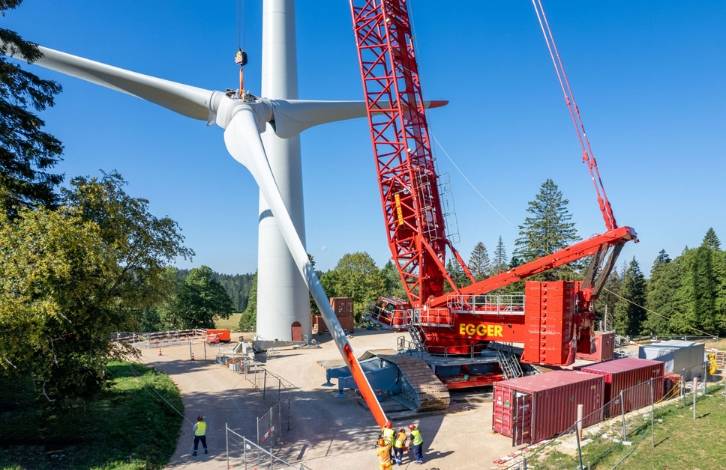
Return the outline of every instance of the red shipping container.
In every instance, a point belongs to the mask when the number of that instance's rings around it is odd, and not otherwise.
[[[664,371],[664,362],[632,358],[625,358],[589,365],[580,369],[584,372],[603,375],[605,383],[605,403],[609,405],[605,408],[606,416],[611,417],[623,412],[627,412],[638,409],[651,404],[651,398],[656,401],[662,398],[664,387],[663,381]],[[622,393],[622,404],[620,398]]]
[[[514,446],[524,443],[534,443],[554,437],[573,426],[577,419],[577,404],[583,404],[583,427],[595,424],[602,420],[602,409],[604,394],[604,381],[602,376],[576,371],[555,371],[546,373],[498,382],[494,384],[492,429],[496,432],[512,438]]]
[[[615,332],[596,332],[592,340],[592,351],[590,354],[582,353],[577,353],[575,358],[579,359],[598,362],[612,360],[614,353]]]
[[[351,334],[354,330],[354,311],[352,298],[346,297],[334,297],[330,299],[330,303],[333,310],[344,331]],[[312,319],[313,331],[319,333],[324,333],[328,331],[326,324],[320,315],[314,315]]]

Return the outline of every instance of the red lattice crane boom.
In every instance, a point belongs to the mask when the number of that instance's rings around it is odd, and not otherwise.
[[[443,295],[445,282],[457,289],[445,268],[447,246],[451,249],[463,269],[468,269],[446,238],[445,223],[440,200],[438,180],[432,152],[420,82],[411,33],[411,28],[405,2],[397,1],[352,2],[355,30],[373,148],[376,158],[376,167],[389,247],[411,305],[423,304],[429,297]]]
[[[494,340],[525,343],[523,361],[557,364],[571,363],[576,349],[589,351],[589,336],[592,329],[592,302],[605,282],[624,243],[636,239],[635,231],[628,227],[617,227],[578,108],[540,1],[533,1],[583,153],[583,157],[592,178],[607,231],[556,252],[477,282],[447,236],[425,110],[406,0],[351,0],[352,17],[389,247],[408,297],[408,303],[389,302],[386,321],[395,326],[407,326],[415,340],[430,353],[468,354]],[[532,293],[531,299],[514,301],[504,309],[499,298],[494,299],[486,294],[513,283],[586,257],[592,257],[583,281],[551,283],[527,283],[526,291]],[[458,286],[445,270],[447,247],[470,281],[468,286]],[[557,353],[545,343],[552,342],[551,328],[556,328]],[[549,339],[527,341],[548,330]],[[547,311],[546,302],[560,303],[556,310]]]

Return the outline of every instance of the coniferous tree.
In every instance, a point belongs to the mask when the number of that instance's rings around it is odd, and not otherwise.
[[[614,328],[613,319],[615,310],[615,306],[619,299],[616,294],[619,294],[621,288],[622,276],[615,268],[609,276],[603,288],[595,301],[595,313],[597,321],[602,321],[603,328],[607,331],[612,331]]]
[[[252,278],[250,291],[249,291],[246,308],[240,317],[239,324],[240,331],[256,331],[256,313],[257,303],[256,299],[257,293],[257,273],[255,273]]]
[[[722,337],[726,332],[726,251],[719,250],[713,253],[713,267],[714,275],[717,281],[716,302],[716,319],[717,333]]]
[[[539,191],[534,200],[529,202],[527,211],[529,215],[525,219],[524,223],[519,226],[519,235],[516,241],[514,255],[525,262],[548,255],[569,245],[579,239],[572,217],[567,207],[569,202],[552,179],[547,179],[541,186]],[[553,280],[564,275],[572,278],[573,272],[572,267],[568,266],[546,272],[538,277],[545,280]]]
[[[648,308],[647,319],[644,325],[644,330],[654,335],[665,335],[670,333],[670,320],[677,311],[676,294],[679,290],[682,276],[679,263],[673,263],[665,250],[661,250],[655,260],[651,269],[650,278],[647,284],[646,304]]]
[[[475,279],[480,280],[486,278],[489,274],[491,270],[491,265],[488,252],[483,242],[478,242],[473,249],[469,259],[468,266]]]
[[[692,308],[697,327],[708,333],[714,333],[717,327],[716,314],[716,281],[713,268],[713,251],[704,245],[695,250],[695,254],[691,268],[692,270],[691,281],[693,284],[693,299]]]
[[[507,258],[506,249],[501,236],[499,236],[494,255],[493,266],[492,270],[496,274],[498,274],[508,270],[509,266],[507,262]]]
[[[714,229],[713,228],[709,228],[703,240],[702,246],[709,248],[717,252],[720,248],[720,241]]]
[[[644,277],[635,258],[633,258],[624,274],[620,292],[619,291],[620,298],[616,304],[614,318],[616,332],[621,335],[636,336],[640,334],[642,324],[646,317],[646,313],[643,307],[646,299],[646,282]]]
[[[19,209],[24,207],[53,206],[56,201],[55,187],[62,181],[62,176],[51,172],[51,168],[61,159],[62,143],[43,129],[45,123],[35,113],[54,105],[54,97],[62,89],[56,82],[42,79],[8,60],[0,54],[0,199],[0,206],[11,219],[17,216]],[[31,61],[40,57],[40,52],[35,44],[25,41],[18,33],[0,27],[0,52],[6,56],[18,53]],[[0,0],[0,15],[20,4],[21,0]]]
[[[447,261],[446,268],[448,273],[451,278],[456,284],[458,286],[462,286],[467,284],[467,278],[465,273],[459,264],[459,263],[450,259]],[[451,288],[447,283],[445,286],[445,291],[450,292]]]

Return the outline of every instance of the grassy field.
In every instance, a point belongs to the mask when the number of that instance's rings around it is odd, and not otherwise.
[[[220,318],[215,318],[215,328],[222,329],[230,329],[231,332],[239,332],[239,321],[242,313],[233,313],[230,317],[226,319]]]
[[[178,389],[167,376],[140,365],[123,362],[114,362],[109,365],[110,385],[98,398],[79,407],[61,412],[50,411],[29,396],[27,387],[20,384],[1,384],[3,392],[0,399],[0,469],[50,469],[62,468],[123,469],[125,470],[162,468],[174,452],[182,418],[164,400],[178,410],[184,412]]]
[[[652,469],[723,469],[726,465],[726,397],[721,389],[697,401],[697,420],[693,420],[691,407],[680,404],[673,405],[656,410],[655,433],[652,437],[649,415],[633,419],[629,426],[636,431],[629,435],[632,445],[624,446],[605,439],[597,438],[583,448],[583,461],[594,469],[610,469],[619,463],[618,468],[651,470]],[[555,452],[550,454],[535,468],[576,468],[577,463],[576,457]]]

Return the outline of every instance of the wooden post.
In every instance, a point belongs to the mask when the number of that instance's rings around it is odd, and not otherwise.
[[[577,407],[577,429],[578,439],[582,439],[583,437],[582,431],[583,429],[583,422],[582,424],[583,416],[583,404],[578,404]]]

